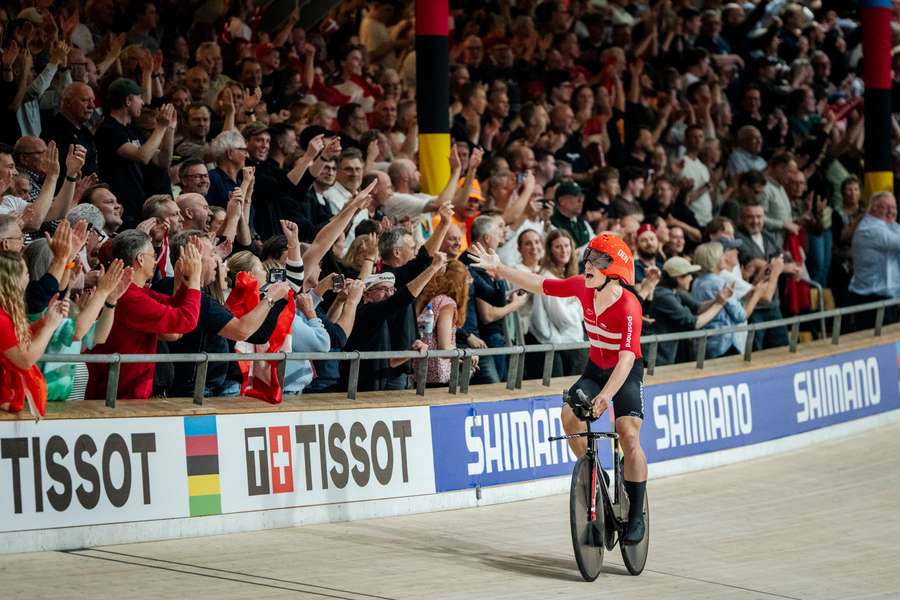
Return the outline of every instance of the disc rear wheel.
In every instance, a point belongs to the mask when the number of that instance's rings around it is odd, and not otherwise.
[[[643,503],[643,511],[645,527],[645,531],[644,536],[639,543],[631,545],[625,545],[620,543],[621,552],[626,567],[631,575],[639,575],[643,570],[646,562],[649,546],[650,530],[649,507],[648,496],[645,491]]]
[[[570,519],[573,548],[577,564],[582,577],[587,581],[595,581],[601,570],[604,550],[602,537],[605,530],[603,505],[599,490],[596,491],[596,520],[591,523],[589,514],[591,503],[592,491],[592,471],[594,467],[593,461],[583,456],[577,462],[573,470],[570,493]],[[595,478],[593,482],[596,486]]]

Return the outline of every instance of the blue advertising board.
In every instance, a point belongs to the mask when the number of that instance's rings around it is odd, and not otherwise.
[[[726,376],[702,377],[686,381],[644,386],[644,423],[640,437],[649,462],[658,462],[768,441],[900,408],[898,381],[898,346],[892,343],[767,369],[750,369]],[[549,442],[547,438],[562,433],[560,395],[515,400],[430,407],[437,492],[523,481],[569,474],[575,458],[563,442]],[[610,448],[600,443],[601,463],[610,466]],[[610,427],[605,416],[594,429]]]

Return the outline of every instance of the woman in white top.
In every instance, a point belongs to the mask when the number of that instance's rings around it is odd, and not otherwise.
[[[534,298],[529,333],[540,343],[564,343],[584,341],[583,316],[580,301],[576,298],[564,298],[541,295]],[[578,265],[575,249],[575,243],[570,234],[564,230],[557,229],[550,232],[547,236],[540,275],[549,278],[564,279],[578,274]],[[558,351],[554,356],[553,377],[575,375],[583,371],[587,358],[587,349]]]

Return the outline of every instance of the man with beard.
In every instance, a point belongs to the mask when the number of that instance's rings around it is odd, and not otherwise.
[[[189,105],[186,111],[187,121],[184,136],[176,147],[176,154],[181,157],[204,160],[209,152],[208,136],[210,131],[211,115],[206,105],[198,103]]]
[[[660,255],[660,243],[654,227],[649,224],[644,224],[639,227],[637,235],[637,259],[635,262],[635,279],[636,283],[640,283],[644,278],[646,273],[650,270],[654,268],[661,270],[664,264]]]

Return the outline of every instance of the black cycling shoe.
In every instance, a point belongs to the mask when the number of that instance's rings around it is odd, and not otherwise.
[[[645,524],[643,516],[642,514],[641,516],[628,522],[625,533],[620,542],[625,545],[632,545],[640,543],[643,539],[645,534]]]

